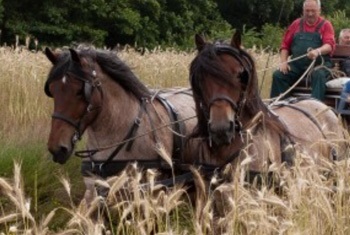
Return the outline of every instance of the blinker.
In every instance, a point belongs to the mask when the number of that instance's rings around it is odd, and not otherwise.
[[[44,91],[47,96],[51,98],[53,98],[53,97],[49,89],[49,84],[50,83],[46,82],[44,87]]]

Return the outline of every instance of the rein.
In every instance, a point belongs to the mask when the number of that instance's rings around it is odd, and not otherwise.
[[[164,128],[166,128],[175,124],[183,122],[196,118],[198,116],[191,116],[191,117],[180,119],[176,121],[170,122],[161,126],[158,127],[151,130],[135,136],[129,138],[119,142],[112,145],[101,147],[89,150],[85,150],[77,151],[75,152],[75,156],[82,158],[86,158],[92,156],[96,153],[98,152],[107,150],[112,148],[117,147],[124,144],[134,140],[138,138],[140,138],[150,134],[151,133],[155,132]]]
[[[168,170],[173,169],[172,166],[175,165],[175,170],[184,170],[188,168],[183,162],[181,153],[184,145],[183,138],[184,128],[183,122],[196,117],[192,117],[179,120],[177,111],[166,99],[160,96],[156,96],[156,98],[166,110],[172,121],[168,124],[155,128],[153,120],[148,112],[147,105],[151,102],[146,98],[141,99],[141,102],[139,112],[132,125],[122,142],[106,147],[80,151],[75,152],[75,155],[82,158],[90,157],[90,161],[86,161],[82,162],[82,172],[83,176],[89,176],[92,174],[98,175],[104,178],[114,175],[124,169],[129,164],[132,162],[137,162],[144,168],[157,168],[163,170]],[[126,151],[130,151],[132,145],[135,139],[148,134],[152,132],[156,143],[160,143],[155,131],[168,126],[172,125],[175,132],[180,134],[174,135],[172,159],[172,163],[169,163],[160,157],[158,159],[150,160],[135,159],[121,160],[114,160],[114,159],[125,145],[126,147]],[[147,115],[151,126],[151,131],[135,136],[136,133],[141,123],[141,119],[144,112]],[[114,147],[117,147],[109,156],[106,161],[94,161],[92,158],[95,153]]]
[[[276,103],[285,96],[300,83],[309,72],[310,72],[314,65],[316,61],[317,60],[313,60],[307,69],[297,81],[287,90],[283,93],[281,94],[276,98],[269,99],[274,101],[270,103],[269,106],[270,107]]]

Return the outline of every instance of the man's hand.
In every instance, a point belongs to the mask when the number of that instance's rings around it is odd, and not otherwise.
[[[279,70],[284,74],[288,73],[288,72],[290,69],[290,67],[287,62],[283,62],[285,63],[281,63],[279,66]]]
[[[314,49],[309,51],[308,50],[307,56],[309,59],[314,60],[319,56],[321,55],[321,51],[318,49]]]

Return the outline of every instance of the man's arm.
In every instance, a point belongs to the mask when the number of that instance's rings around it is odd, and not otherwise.
[[[332,46],[327,43],[328,44],[323,44],[321,47],[317,48],[314,49],[309,51],[307,54],[308,58],[313,60],[317,58],[319,56],[329,54],[332,50]]]
[[[289,66],[287,62],[288,60],[289,55],[289,51],[286,49],[281,49],[280,52],[280,61],[279,70],[284,74],[286,74],[289,70]]]

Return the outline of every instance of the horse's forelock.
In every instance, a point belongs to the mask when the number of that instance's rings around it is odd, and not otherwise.
[[[212,78],[214,82],[218,83],[222,83],[225,85],[229,85],[233,83],[232,79],[231,74],[226,71],[223,66],[217,54],[215,47],[215,45],[211,44],[207,44],[198,54],[191,64],[190,67],[191,80],[198,86],[201,81],[205,78]],[[219,78],[221,79],[214,79]]]
[[[52,67],[48,75],[48,77],[46,83],[48,84],[54,80],[62,78],[63,76],[66,72],[70,64],[70,55],[68,51],[64,51],[58,56],[56,64]]]

